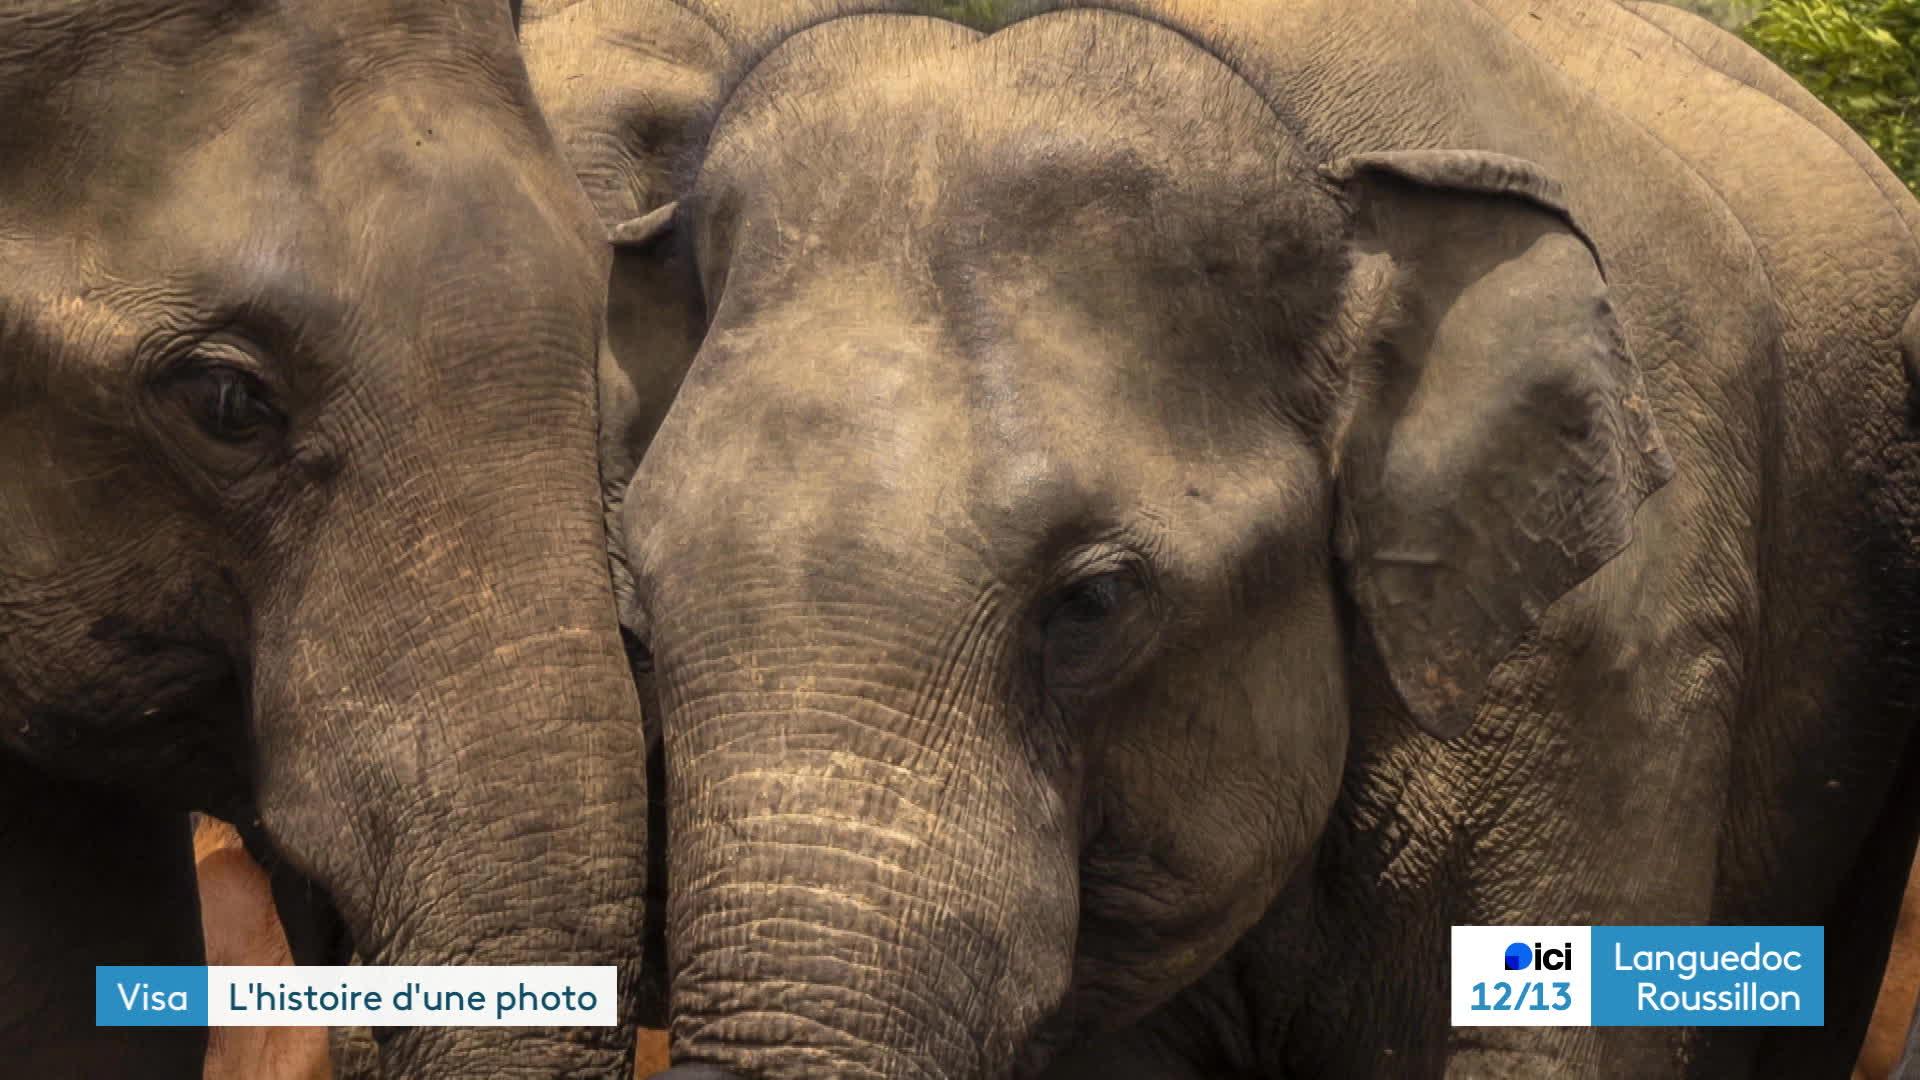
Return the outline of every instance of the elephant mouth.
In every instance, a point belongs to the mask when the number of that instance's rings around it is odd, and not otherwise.
[[[253,814],[254,796],[251,783],[252,768],[248,730],[249,696],[240,672],[223,661],[215,675],[151,706],[154,722],[179,743],[181,760],[169,775],[168,789],[193,792],[192,806],[232,820]]]
[[[114,665],[141,671],[147,676],[136,692],[130,694],[120,679],[102,680],[96,691],[74,696],[86,706],[31,711],[11,735],[12,744],[51,774],[82,783],[110,786],[163,809],[205,811],[232,822],[252,815],[248,729],[248,697],[240,673],[226,657],[196,643],[148,643]]]

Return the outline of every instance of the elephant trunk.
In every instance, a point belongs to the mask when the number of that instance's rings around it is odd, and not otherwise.
[[[397,1028],[380,1031],[382,1071],[407,1077],[626,1076],[631,1072],[632,1028],[643,928],[646,840],[645,749],[638,700],[613,611],[589,413],[567,420],[565,437],[516,446],[510,433],[489,458],[470,459],[459,481],[421,490],[396,489],[378,476],[341,476],[336,497],[344,509],[310,545],[324,555],[289,578],[287,595],[259,616],[254,690],[261,818],[276,847],[305,875],[325,887],[366,963],[383,965],[620,965],[622,1024],[607,1029]],[[383,550],[365,538],[383,533],[405,538],[396,550]]]
[[[625,1080],[633,1074],[631,1038],[617,1039],[611,1029],[579,1029],[579,1035],[556,1032],[535,1035],[516,1028],[375,1029],[376,1039],[384,1032],[395,1033],[380,1044],[380,1076],[459,1078],[482,1076],[504,1080]]]
[[[732,634],[710,628],[752,626],[751,616],[710,612],[685,623],[702,629],[684,654],[662,628],[660,684],[666,707],[671,880],[668,925],[675,1059],[681,1069],[706,1065],[747,1077],[988,1077],[1012,1073],[1029,1037],[1067,992],[1077,914],[1072,812],[1023,743],[1027,737],[982,674],[995,666],[974,655],[935,660],[937,643],[911,640],[891,658],[875,654],[887,631],[856,614],[800,627]],[[962,653],[992,634],[957,643]]]

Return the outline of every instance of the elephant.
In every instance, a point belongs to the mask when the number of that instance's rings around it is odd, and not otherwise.
[[[612,231],[620,253],[698,305],[688,341],[619,360],[674,387],[656,422],[618,427],[635,468],[617,506],[623,613],[663,776],[673,1077],[1845,1076],[1859,1046],[1915,844],[1919,676],[1907,642],[1920,595],[1920,452],[1913,421],[1920,342],[1920,206],[1843,124],[1737,39],[1660,5],[1562,0],[1092,0],[1028,5],[985,30],[872,4],[791,4],[726,65],[668,199]],[[1452,1028],[1446,974],[1450,925],[1824,924],[1824,1028]],[[684,0],[708,26],[780,5]]]
[[[519,35],[534,93],[613,244],[607,289],[609,346],[601,355],[599,382],[602,402],[601,453],[616,586],[624,593],[629,588],[618,546],[619,505],[639,452],[651,440],[696,349],[703,322],[696,298],[683,285],[688,267],[669,253],[658,259],[619,242],[620,235],[648,230],[648,213],[672,200],[677,171],[694,151],[728,73],[762,43],[818,7],[820,0],[750,0],[719,6],[681,3],[677,0],[530,0],[520,14]]]
[[[606,237],[535,103],[506,3],[323,0],[295,5],[196,0],[35,0],[0,10],[0,519],[0,927],[0,1059],[19,1076],[200,1076],[204,1030],[94,1027],[93,966],[203,963],[188,812],[235,821],[320,890],[369,964],[615,964],[626,997],[637,993],[648,825],[643,731],[612,592],[598,458],[596,366],[605,341]],[[632,1068],[631,1028],[389,1028],[379,1051],[388,1076],[608,1076]]]
[[[626,486],[695,354],[704,319],[697,298],[686,284],[690,267],[675,251],[625,243],[621,237],[644,236],[653,226],[653,211],[672,200],[678,172],[694,154],[729,73],[789,28],[834,7],[836,0],[742,0],[718,5],[682,3],[678,0],[528,0],[518,16],[518,35],[536,98],[611,242],[607,287],[607,347],[599,356],[600,450],[611,565],[617,593],[630,596],[631,582],[619,542],[620,507]],[[652,853],[645,953],[661,956],[665,869],[659,839],[665,830],[657,723],[648,726]],[[662,969],[650,965],[634,1017],[655,1029],[666,1021],[666,989]],[[343,1048],[343,1060],[366,1057]]]

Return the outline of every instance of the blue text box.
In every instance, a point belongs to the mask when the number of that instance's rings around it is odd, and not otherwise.
[[[97,966],[96,971],[96,1027],[158,1026],[206,1027],[208,1012],[208,969],[200,966]]]
[[[1824,1021],[1824,927],[1815,926],[1679,926],[1593,927],[1592,1022],[1593,1026],[1821,1026]]]

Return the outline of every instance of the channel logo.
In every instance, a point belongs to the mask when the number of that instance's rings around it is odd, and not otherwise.
[[[1589,986],[1594,944],[1591,927],[1529,924],[1500,926],[1455,926],[1451,928],[1450,975],[1450,1009],[1454,1026],[1583,1027],[1591,1023]]]
[[[1454,1027],[1739,1027],[1819,1026],[1824,1023],[1824,931],[1823,927],[1758,925],[1624,926],[1451,926],[1449,1010]]]
[[[1522,942],[1514,942],[1506,947],[1504,954],[1504,971],[1523,971],[1536,969],[1546,971],[1572,971],[1574,950],[1571,942],[1563,943],[1559,948],[1545,948],[1539,942],[1530,946]]]

